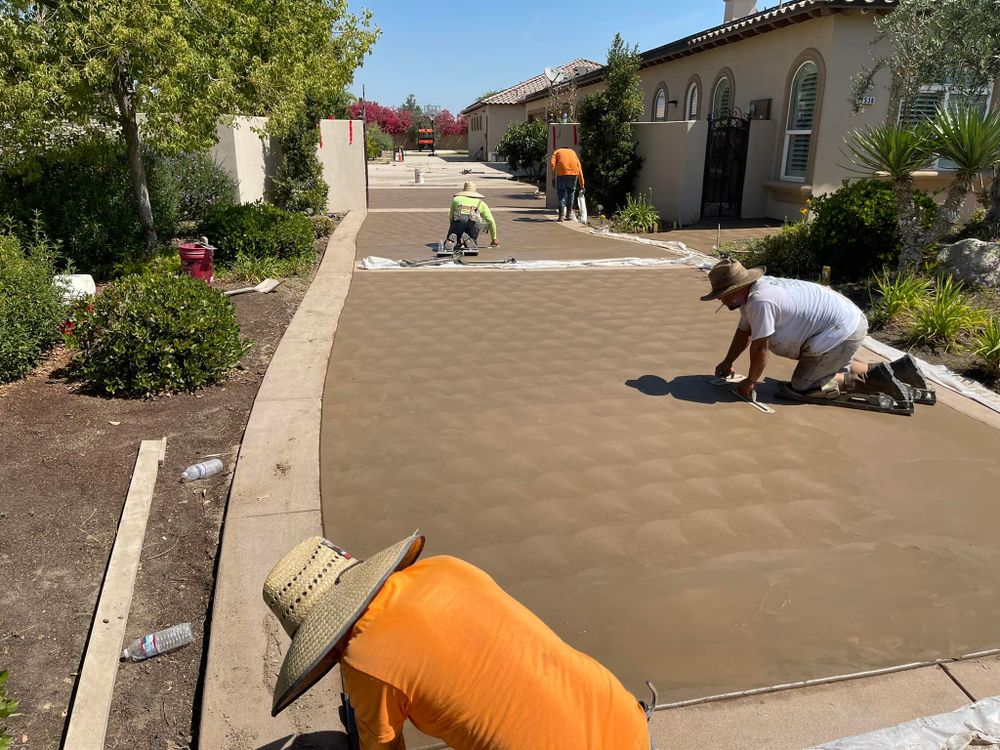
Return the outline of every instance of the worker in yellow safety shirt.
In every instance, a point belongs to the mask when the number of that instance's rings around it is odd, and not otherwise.
[[[405,750],[403,728],[405,720],[456,750],[645,750],[652,748],[648,720],[654,706],[638,702],[612,673],[591,657],[570,647],[535,615],[500,588],[486,572],[451,556],[435,556],[418,561],[425,538],[416,533],[362,561],[319,535],[303,541],[275,564],[264,585],[264,600],[291,638],[274,690],[272,714],[277,715],[319,681],[336,663],[340,664],[344,695],[341,716],[351,744],[361,750]],[[308,720],[315,725],[323,719],[317,716]]]
[[[490,247],[498,247],[497,230],[494,218],[482,194],[476,191],[475,182],[466,182],[461,192],[455,194],[452,200],[449,214],[450,224],[444,247],[445,251],[450,252],[465,239],[464,247],[467,253],[473,254],[478,252],[478,237],[481,223],[485,222],[489,230],[491,239]]]

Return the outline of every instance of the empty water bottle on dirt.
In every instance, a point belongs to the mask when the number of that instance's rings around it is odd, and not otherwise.
[[[141,661],[163,653],[172,651],[189,644],[193,641],[193,635],[190,623],[183,623],[166,629],[147,634],[141,638],[135,639],[129,647],[123,650],[122,655],[123,659],[134,661]]]
[[[220,459],[211,459],[211,460],[191,465],[185,469],[181,476],[181,482],[187,482],[202,479],[220,472],[224,469],[223,464]]]

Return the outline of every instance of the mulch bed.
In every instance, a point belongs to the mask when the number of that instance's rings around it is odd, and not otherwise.
[[[205,631],[213,590],[216,558],[232,468],[255,396],[275,348],[309,285],[307,279],[290,279],[270,295],[248,294],[231,297],[243,335],[255,344],[227,383],[190,394],[144,400],[110,399],[87,394],[65,374],[70,355],[59,350],[28,379],[0,387],[0,564],[4,572],[0,598],[0,669],[9,669],[8,694],[20,702],[20,715],[7,721],[14,749],[53,750],[60,745],[90,626],[141,439],[167,438],[166,462],[160,467],[125,639],[182,622],[192,622],[196,642],[182,650],[139,663],[123,663],[119,668],[105,748],[150,748],[178,750],[195,742]],[[186,485],[177,481],[185,466],[217,453],[226,466],[226,473]]]
[[[976,381],[1000,394],[1000,373],[988,369],[975,357],[971,354],[971,341],[969,336],[961,337],[956,346],[947,349],[912,345],[908,340],[905,326],[897,322],[892,322],[883,327],[870,330],[871,335],[880,341],[903,351],[907,351],[931,364],[942,364],[958,374]],[[871,320],[872,312],[872,298],[865,282],[846,285],[841,285],[836,288],[855,302]],[[975,306],[992,311],[994,315],[1000,316],[1000,290],[977,290],[971,296]]]

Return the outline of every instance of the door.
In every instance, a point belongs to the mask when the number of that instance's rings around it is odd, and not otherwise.
[[[740,218],[749,139],[750,117],[744,117],[738,110],[710,116],[706,150],[702,205],[702,218]]]

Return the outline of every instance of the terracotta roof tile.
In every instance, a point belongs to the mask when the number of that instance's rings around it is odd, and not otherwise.
[[[544,74],[540,74],[482,99],[464,109],[462,113],[467,113],[474,109],[487,104],[519,104],[534,94],[545,91],[548,86],[548,82]],[[584,75],[602,67],[600,63],[583,58],[578,58],[557,68],[569,77],[576,75]],[[582,72],[575,72],[582,69]]]

